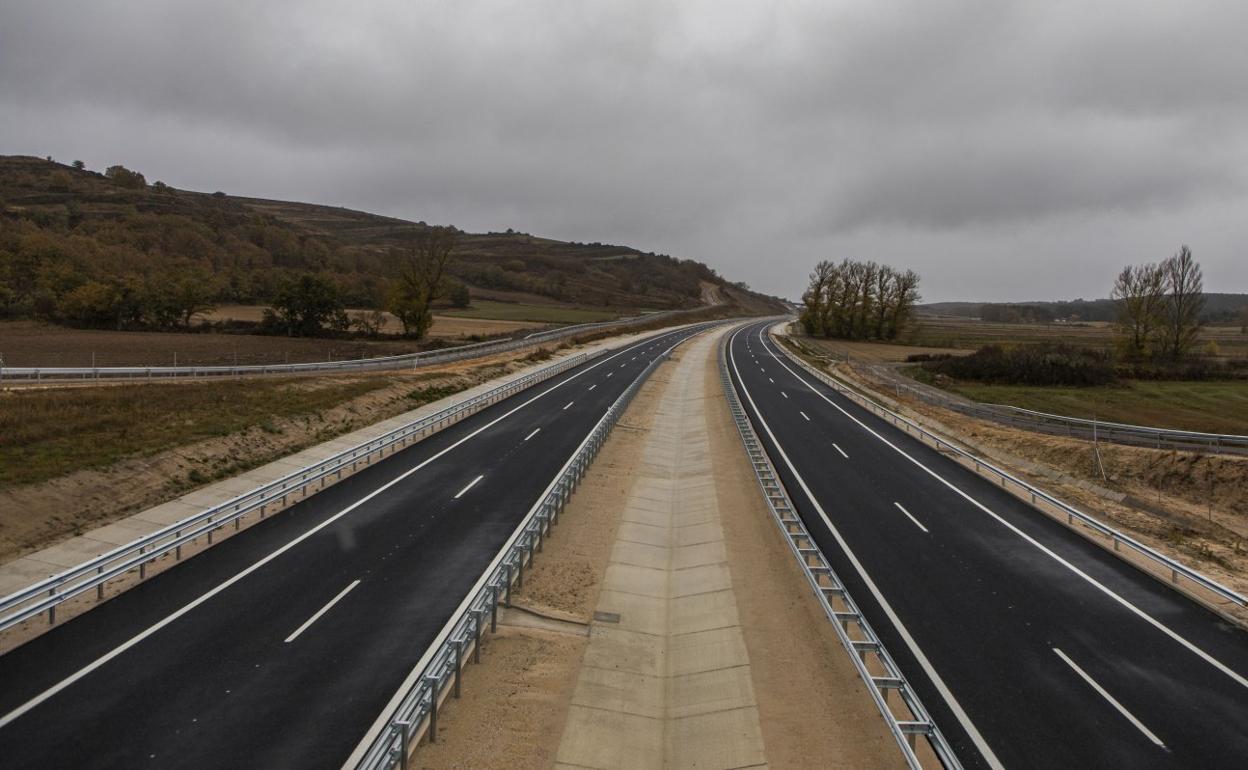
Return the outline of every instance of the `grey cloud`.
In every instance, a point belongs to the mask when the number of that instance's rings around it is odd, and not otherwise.
[[[1214,288],[1248,288],[1248,267],[1237,251],[1248,231],[1239,212],[1246,201],[1248,53],[1237,37],[1248,24],[1248,6],[1233,1],[1166,4],[933,0],[926,2],[554,2],[192,3],[147,1],[78,3],[18,1],[0,8],[0,151],[84,158],[94,168],[121,161],[176,186],[323,202],[480,229],[512,227],[562,238],[619,242],[707,261],[730,277],[772,292],[797,295],[813,260],[853,255],[903,263],[924,273],[928,298],[1027,296],[1042,284],[1051,296],[1103,294],[1114,268],[1125,261],[1162,256],[1190,240]],[[1057,259],[1072,231],[1086,239],[1082,270],[1048,271],[1040,282],[1000,265]]]

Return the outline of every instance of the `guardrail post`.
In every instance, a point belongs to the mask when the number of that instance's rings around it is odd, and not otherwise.
[[[453,687],[453,697],[459,699],[461,695],[462,654],[462,647],[464,640],[462,637],[454,641],[455,677]]]
[[[392,723],[392,728],[398,732],[399,742],[399,763],[401,770],[408,770],[409,754],[408,745],[410,738],[411,721],[401,720]]]
[[[52,605],[48,610],[49,625],[55,625],[55,612],[56,606]],[[55,589],[49,589],[48,594],[50,598],[55,598]]]
[[[481,640],[481,634],[482,618],[483,612],[479,610],[474,612],[473,616],[474,638],[474,642],[473,653],[474,663],[480,663]]]
[[[491,621],[491,633],[497,633],[497,618],[498,596],[498,590],[496,586],[491,586],[491,605],[490,609]]]
[[[437,724],[439,685],[438,677],[426,677],[426,681],[430,686],[430,709],[429,713],[430,723],[429,731],[430,743],[436,743],[437,737]]]
[[[97,586],[97,601],[101,601],[104,597],[104,582],[100,582]],[[103,575],[103,566],[97,567],[97,575]]]

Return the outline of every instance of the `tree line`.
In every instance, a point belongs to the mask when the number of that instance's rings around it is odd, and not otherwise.
[[[803,297],[803,310],[799,319],[807,333],[816,336],[861,340],[871,339],[886,340],[896,339],[912,318],[914,307],[920,297],[918,292],[919,276],[912,270],[901,271],[875,262],[845,259],[838,264],[825,260],[818,263],[810,276],[810,283]]]
[[[1202,326],[1201,313],[1205,303],[1203,292],[1203,274],[1190,249],[1185,244],[1175,255],[1161,262],[1125,266],[1116,278],[1111,297],[1117,303],[1118,317],[1115,325],[1120,351],[1126,360],[1134,362],[1180,363],[1192,355]]]

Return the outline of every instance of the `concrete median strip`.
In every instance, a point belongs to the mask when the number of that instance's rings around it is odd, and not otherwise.
[[[658,407],[658,419],[646,445],[644,462],[627,497],[558,752],[556,767],[597,768],[650,767],[756,767],[766,762],[756,700],[720,520],[708,442],[700,364],[713,339],[698,341],[679,365]]]

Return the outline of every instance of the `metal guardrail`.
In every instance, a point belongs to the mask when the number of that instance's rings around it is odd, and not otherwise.
[[[468,654],[479,660],[481,637],[487,615],[491,631],[495,631],[498,605],[510,606],[511,585],[521,586],[526,564],[531,564],[535,552],[539,552],[546,535],[627,406],[650,375],[688,337],[677,342],[652,361],[606,411],[528,513],[479,580],[441,634],[436,638],[409,679],[410,684],[380,721],[382,729],[360,745],[343,766],[357,770],[388,770],[395,767],[408,768],[411,748],[427,730],[431,740],[436,740],[439,705],[449,693],[459,697],[461,673]]]
[[[1178,585],[1180,577],[1228,602],[1248,608],[1248,598],[1221,584],[1196,570],[1157,551],[1027,482],[1022,480],[883,406],[851,386],[812,366],[779,341],[773,340],[784,355],[827,386],[848,397],[893,425],[930,442],[939,450],[952,454],[973,467],[976,473],[995,478],[1004,489],[1011,485],[1028,495],[1033,506],[1042,501],[1065,515],[1069,526],[1077,520],[1083,525],[1109,539],[1115,552],[1124,547],[1137,554],[1169,576],[1171,583]]]
[[[728,368],[725,353],[729,335],[719,345],[718,356],[721,380],[731,413],[769,510],[827,616],[895,738],[909,767],[921,770],[922,764],[914,749],[917,736],[925,737],[937,758],[946,769],[958,770],[961,764],[940,731],[831,566],[800,518],[770,459],[755,432],[737,393]],[[890,706],[889,693],[897,692],[906,718],[899,718]],[[881,674],[872,673],[872,665]]]
[[[214,532],[232,522],[237,530],[245,516],[256,512],[262,518],[273,509],[284,507],[289,496],[300,492],[306,498],[310,485],[319,484],[321,488],[331,475],[341,480],[344,471],[353,472],[359,464],[370,464],[375,454],[379,460],[389,448],[391,454],[413,442],[487,406],[605,353],[606,349],[592,353],[580,353],[466,399],[297,471],[128,543],[0,599],[0,632],[46,611],[50,624],[55,623],[56,608],[66,601],[94,588],[101,600],[107,583],[135,569],[143,580],[149,564],[171,552],[180,561],[182,548],[204,536],[211,545]]]
[[[1002,404],[976,403],[959,399],[918,383],[907,382],[891,367],[855,360],[849,351],[831,349],[834,354],[854,370],[883,382],[899,396],[904,392],[909,396],[929,404],[973,417],[1040,433],[1129,445],[1189,451],[1248,453],[1248,436],[1189,431],[1078,418],[1026,409]]]
[[[702,309],[665,311],[631,318],[584,324],[541,332],[517,339],[487,341],[445,349],[398,355],[339,361],[263,365],[72,367],[22,367],[0,366],[0,385],[6,380],[36,381],[72,379],[123,379],[190,378],[230,376],[389,370],[413,368],[483,356],[531,346],[600,329],[616,328],[623,329]]]

